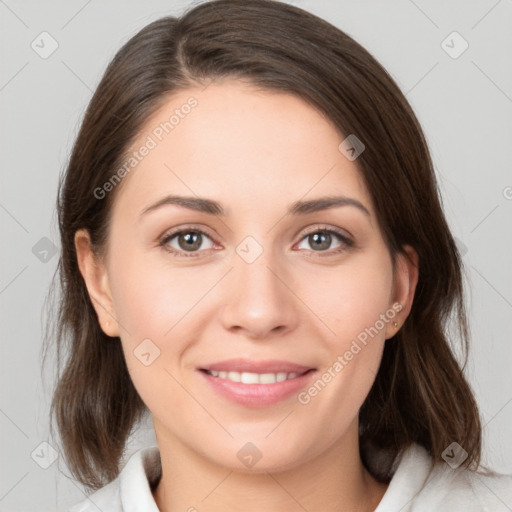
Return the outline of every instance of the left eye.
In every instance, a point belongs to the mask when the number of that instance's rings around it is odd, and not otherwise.
[[[308,234],[302,238],[301,242],[306,241],[311,244],[312,247],[316,247],[315,252],[317,252],[316,249],[320,249],[320,252],[325,252],[324,249],[329,249],[334,237],[342,242],[334,249],[337,249],[346,245],[350,245],[349,240],[344,236],[342,234],[332,230],[318,230]]]
[[[210,236],[200,229],[189,229],[171,233],[163,238],[160,244],[166,250],[175,256],[194,257],[198,255],[199,249],[211,249],[214,244]],[[347,248],[352,246],[353,242],[346,236],[340,232],[330,229],[318,229],[304,235],[301,240],[298,247],[305,242],[311,243],[313,253],[314,252],[328,253],[326,254],[319,254],[319,256],[327,256],[338,253]],[[339,242],[338,246],[334,248],[336,250],[328,251],[333,241],[333,235]],[[211,247],[202,247],[204,239],[211,241]],[[172,244],[176,241],[178,246]]]

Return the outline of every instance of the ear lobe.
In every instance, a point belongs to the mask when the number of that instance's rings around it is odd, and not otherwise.
[[[392,321],[387,324],[386,333],[386,339],[395,335],[405,321],[411,310],[419,275],[418,272],[418,263],[419,261],[418,254],[412,246],[407,245],[403,247],[403,252],[397,255],[394,277],[394,281],[393,304],[400,304],[401,308]],[[399,324],[394,327],[393,322]]]
[[[103,261],[94,252],[91,246],[89,232],[84,229],[80,229],[75,234],[74,240],[77,257],[78,266],[85,283],[90,298],[97,315],[100,326],[105,334],[111,337],[115,337],[119,336],[119,328],[118,323],[114,314],[114,309],[108,279],[107,271]]]

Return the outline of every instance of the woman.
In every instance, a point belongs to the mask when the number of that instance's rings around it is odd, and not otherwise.
[[[445,325],[453,313],[467,349],[467,326],[463,300],[460,257],[441,208],[432,162],[418,120],[395,83],[369,53],[337,28],[300,9],[274,0],[221,0],[200,4],[178,19],[167,17],[150,24],[124,45],[109,66],[90,103],[61,184],[58,206],[62,253],[59,267],[62,291],[57,347],[67,353],[52,404],[67,461],[75,477],[96,493],[69,511],[286,510],[437,510],[497,510],[512,503],[512,478],[481,469],[481,427],[476,401],[449,346]],[[151,415],[158,445],[140,450],[120,468],[128,436],[147,413]]]

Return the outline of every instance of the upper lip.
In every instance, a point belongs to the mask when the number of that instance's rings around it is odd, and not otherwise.
[[[314,368],[287,361],[277,360],[263,360],[259,361],[244,359],[230,359],[206,365],[198,368],[202,370],[215,371],[258,373],[277,373],[281,372],[292,373],[303,373]]]

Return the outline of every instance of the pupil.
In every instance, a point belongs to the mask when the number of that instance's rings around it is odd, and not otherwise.
[[[190,232],[185,234],[180,237],[180,243],[181,241],[181,240],[185,240],[185,244],[181,247],[188,251],[199,248],[201,244],[200,239],[200,234],[195,232]],[[181,242],[180,246],[182,245]]]
[[[324,232],[320,232],[312,235],[310,235],[313,239],[315,243],[310,244],[313,246],[317,245],[317,248],[323,248],[325,249],[329,247],[330,243],[330,236],[328,233]],[[324,237],[323,247],[322,245],[322,241],[321,237]],[[316,242],[320,242],[319,244]]]

